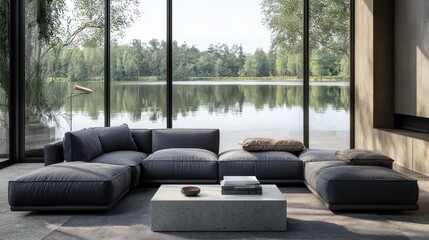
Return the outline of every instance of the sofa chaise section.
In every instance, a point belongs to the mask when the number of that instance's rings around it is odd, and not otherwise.
[[[20,177],[13,181],[9,182],[8,194],[9,202],[12,211],[60,211],[83,210],[107,210],[116,204],[130,189],[131,177],[131,171],[129,167],[125,166],[82,162],[71,162],[55,164],[41,168]]]

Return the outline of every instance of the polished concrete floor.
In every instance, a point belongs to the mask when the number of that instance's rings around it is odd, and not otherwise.
[[[30,239],[287,239],[420,239],[429,239],[429,178],[419,174],[397,167],[395,169],[419,180],[420,194],[419,203],[420,207],[419,211],[384,213],[333,213],[328,210],[304,187],[282,187],[281,189],[288,201],[288,231],[283,233],[262,233],[258,232],[242,233],[233,232],[217,233],[180,233],[176,232],[164,233],[155,233],[150,231],[150,219],[149,202],[151,197],[156,192],[156,188],[139,188],[134,190],[118,203],[116,207],[108,212],[95,214],[89,213],[66,213],[44,214],[29,212],[10,212],[7,200],[8,181],[42,166],[42,164],[17,164],[0,170],[0,239],[17,239],[21,240]]]

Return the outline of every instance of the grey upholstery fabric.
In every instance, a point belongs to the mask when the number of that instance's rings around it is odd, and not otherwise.
[[[148,129],[132,129],[131,131],[133,139],[137,146],[138,150],[138,151],[146,153],[152,153],[152,131]]]
[[[219,178],[223,180],[223,176],[245,175],[256,176],[260,182],[264,183],[277,182],[302,182],[303,178],[303,163],[294,154],[287,152],[274,151],[258,152],[249,152],[239,149],[235,150],[231,150],[220,154],[219,159]]]
[[[152,151],[155,152],[159,150],[171,148],[195,148],[204,149],[212,152],[218,155],[219,151],[219,129],[158,129],[156,130],[152,130]]]
[[[304,173],[304,178],[306,183],[311,186],[316,186],[318,181],[319,181],[319,172],[326,168],[337,166],[346,166],[350,165],[340,160],[335,160],[337,161],[310,162],[306,162],[305,164]]]
[[[119,166],[106,164],[79,162],[69,162],[65,163],[54,164],[34,171],[20,177],[14,181],[9,181],[9,203],[12,210],[48,211],[55,210],[103,210],[112,207],[129,189],[131,178],[130,168],[126,166]]]
[[[418,208],[417,203],[419,191],[417,181],[411,178],[384,167],[374,166],[355,166],[333,162],[314,162],[306,164],[305,175],[307,185],[330,210],[371,210],[375,209],[384,210],[414,210]]]
[[[92,160],[94,158],[100,156],[103,152],[103,148],[98,136],[94,129],[83,129],[83,130],[71,132],[66,132],[63,143],[64,153],[64,159],[67,161],[83,161],[87,162]]]
[[[136,151],[137,147],[132,137],[130,130],[126,124],[123,124],[119,126],[107,127],[98,127],[94,129],[98,136],[102,145],[104,153],[107,153],[115,151],[130,150]]]
[[[91,162],[98,163],[103,163],[116,165],[120,165],[129,166],[131,169],[131,173],[133,185],[138,185],[141,174],[142,162],[147,156],[147,154],[141,152],[133,151],[116,151],[114,152],[106,153],[92,160]]]
[[[340,160],[336,157],[336,150],[315,149],[314,149],[307,149],[303,151],[297,156],[305,163],[307,162],[326,161],[336,161]]]
[[[53,164],[59,163],[64,161],[63,141],[57,141],[55,142],[49,143],[45,145],[44,150],[44,160],[45,166],[47,166]]]
[[[362,165],[381,166],[389,168],[392,168],[392,165],[394,160],[386,156],[376,152],[370,150],[358,149],[350,149],[346,150],[337,151],[336,156],[340,159],[353,165]]]
[[[212,152],[204,149],[184,148],[171,148],[157,151],[147,157],[143,162],[142,182],[177,182],[191,180],[195,182],[209,180],[214,183],[218,181],[218,156]]]

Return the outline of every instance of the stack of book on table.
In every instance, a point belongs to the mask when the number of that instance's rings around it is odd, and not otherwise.
[[[261,195],[262,193],[262,188],[259,182],[255,176],[224,176],[224,178],[221,182],[221,194],[224,195],[235,195],[242,194],[257,195]]]

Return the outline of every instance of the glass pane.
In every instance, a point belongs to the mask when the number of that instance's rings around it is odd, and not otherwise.
[[[27,157],[38,157],[43,156],[43,144],[62,138],[66,131],[104,125],[104,91],[103,87],[104,65],[104,1],[98,0],[76,1],[38,1],[26,0],[26,6],[25,77],[25,136],[25,153]],[[92,89],[92,93],[85,91],[75,90],[73,85],[78,85]]]
[[[0,162],[9,158],[9,82],[10,78],[9,71],[9,0],[0,0]]]
[[[129,1],[128,9],[124,10],[124,0],[112,0],[111,11],[112,32],[111,47],[111,74],[112,78],[111,89],[111,125],[119,125],[126,122],[131,128],[166,128],[166,74],[166,44],[165,40],[166,32],[166,1],[152,0]]]
[[[310,148],[346,149],[350,147],[350,54],[349,37],[350,27],[349,0],[327,1],[329,0],[310,0],[310,94],[310,122]]]
[[[240,147],[239,143],[246,137],[258,137],[303,139],[302,78],[302,36],[303,8],[302,1],[238,0],[175,0],[173,8],[173,38],[173,128],[219,128],[221,132],[221,151]]]

